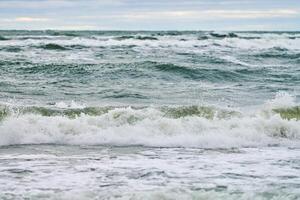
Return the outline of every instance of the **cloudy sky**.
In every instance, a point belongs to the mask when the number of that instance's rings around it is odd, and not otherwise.
[[[292,30],[300,30],[300,0],[0,0],[0,29],[46,29],[85,30]]]

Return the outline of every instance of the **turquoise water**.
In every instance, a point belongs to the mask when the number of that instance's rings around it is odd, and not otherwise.
[[[82,31],[2,31],[0,33],[0,180],[0,197],[6,199],[27,198],[80,199],[212,199],[299,199],[300,139],[300,32],[236,32],[166,31],[162,32]]]

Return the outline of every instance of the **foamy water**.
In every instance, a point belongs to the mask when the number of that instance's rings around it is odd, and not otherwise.
[[[237,32],[134,32],[60,31],[0,31],[0,198],[9,199],[183,199],[300,199],[299,183],[300,179],[300,111],[299,104],[300,80],[299,57],[300,32],[283,33]]]

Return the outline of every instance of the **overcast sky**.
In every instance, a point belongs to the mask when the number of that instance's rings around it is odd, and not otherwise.
[[[54,0],[0,0],[0,29],[54,29],[77,30],[292,30],[300,30],[300,0],[159,0]]]

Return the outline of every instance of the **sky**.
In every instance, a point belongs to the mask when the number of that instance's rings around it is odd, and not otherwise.
[[[42,30],[46,29],[67,30],[221,30],[219,31],[239,30],[244,31],[249,30],[272,31],[300,31],[300,0],[0,0],[0,29],[17,29]]]

